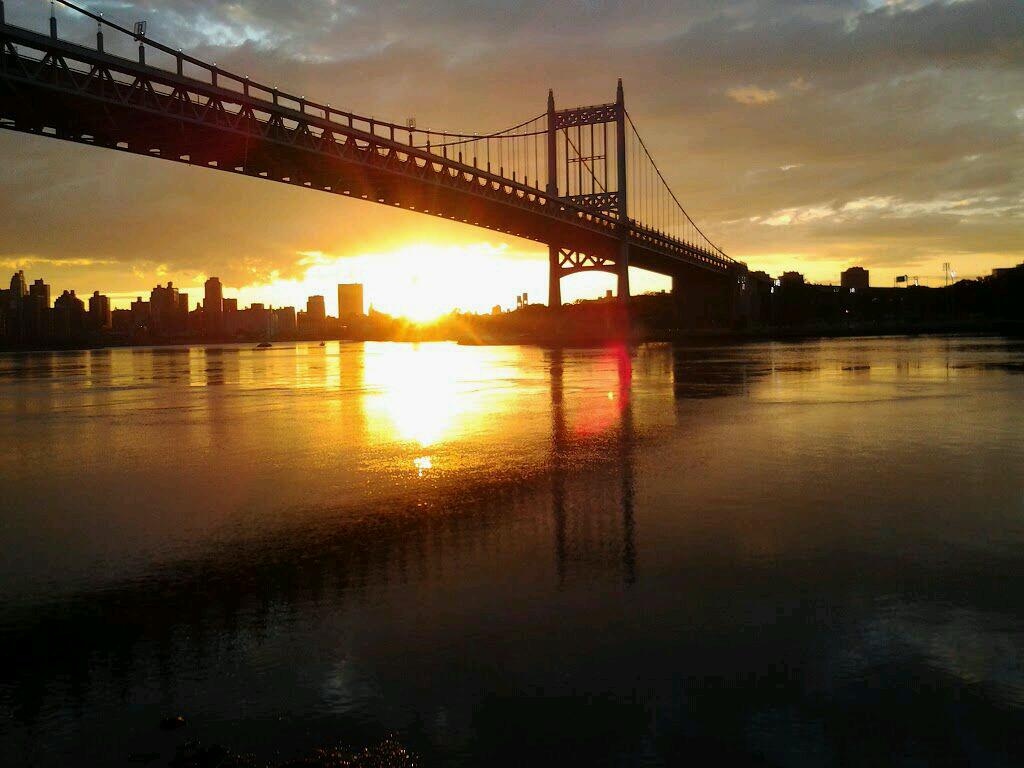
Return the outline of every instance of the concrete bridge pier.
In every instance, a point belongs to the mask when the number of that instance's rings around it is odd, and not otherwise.
[[[559,248],[555,245],[549,245],[549,285],[548,304],[549,308],[556,309],[561,307],[562,303],[560,285],[560,280],[562,273],[560,265],[560,259]]]
[[[616,262],[617,288],[616,295],[619,300],[623,302],[628,301],[630,295],[629,276],[629,245],[627,241],[622,241],[619,248],[619,253]]]

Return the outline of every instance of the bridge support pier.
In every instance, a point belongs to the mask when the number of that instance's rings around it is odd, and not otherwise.
[[[629,275],[628,271],[629,267],[628,254],[629,256],[629,244],[623,240],[620,245],[618,257],[616,261],[617,289],[617,298],[623,301],[627,301],[630,296]]]
[[[558,246],[554,245],[549,245],[549,285],[548,304],[549,308],[556,309],[561,307],[562,303],[560,285],[562,270],[560,262],[560,250]]]
[[[617,252],[609,248],[590,252],[580,251],[573,248],[556,245],[549,245],[549,307],[554,308],[561,306],[560,278],[580,272],[599,271],[613,274],[618,277],[618,296],[629,296],[628,274],[619,260],[623,251]]]

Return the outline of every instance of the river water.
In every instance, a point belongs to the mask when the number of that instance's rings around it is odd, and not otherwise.
[[[988,338],[863,338],[817,342],[565,351],[442,344],[339,344],[130,349],[0,356],[0,750],[6,765],[165,764],[187,738],[276,764],[326,748],[401,744],[422,765],[1014,765],[1024,758],[1024,343]],[[161,731],[160,719],[181,713],[187,726]]]

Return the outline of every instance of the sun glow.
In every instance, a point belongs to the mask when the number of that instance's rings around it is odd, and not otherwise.
[[[340,283],[358,282],[363,284],[367,305],[378,311],[425,323],[457,309],[466,312],[487,313],[496,305],[506,309],[515,308],[517,295],[527,293],[530,303],[547,303],[547,255],[539,250],[516,250],[507,245],[477,242],[448,244],[414,243],[383,251],[371,251],[348,256],[316,251],[303,252],[298,266],[304,271],[302,277],[293,279],[278,278],[269,283],[248,286],[237,292],[240,306],[255,302],[303,309],[309,295],[324,295],[328,313],[335,314],[337,306],[336,286]],[[602,296],[606,289],[614,287],[615,276],[601,273],[585,273],[563,281],[563,301]],[[666,288],[668,280],[648,273],[630,273],[636,291]]]
[[[362,282],[367,304],[378,311],[420,322],[428,322],[456,309],[473,312],[488,312],[495,304],[508,308],[515,305],[516,294],[529,291],[544,273],[537,269],[536,254],[512,251],[505,246],[485,243],[448,245],[412,244],[389,251],[364,253],[352,256],[339,256],[317,251],[303,253],[300,265],[305,268],[304,277],[293,280],[279,279],[267,285],[249,286],[238,293],[242,303],[257,301],[302,307],[308,295],[324,295],[329,314],[336,311],[336,284],[346,282]],[[547,296],[536,295],[534,301],[543,302]]]

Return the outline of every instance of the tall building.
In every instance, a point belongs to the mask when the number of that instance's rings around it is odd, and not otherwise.
[[[54,327],[55,333],[61,338],[73,338],[81,335],[85,325],[85,306],[83,301],[75,295],[75,290],[66,290],[55,300],[53,309]]]
[[[132,324],[134,328],[148,328],[151,324],[151,307],[150,302],[143,301],[141,297],[137,297],[137,299],[131,303],[130,309],[132,320]]]
[[[866,290],[869,286],[869,271],[859,266],[854,266],[849,268],[841,273],[841,287],[850,289],[861,290]]]
[[[321,323],[326,319],[325,301],[323,295],[313,295],[308,298],[306,313],[310,321],[314,323]]]
[[[11,278],[9,290],[0,291],[0,319],[5,327],[3,335],[13,340],[23,337],[24,311],[24,299],[27,294],[26,282],[23,271],[19,270]]]
[[[326,314],[324,296],[314,295],[307,299],[306,311],[297,313],[297,324],[299,333],[318,336],[324,333],[326,325]]]
[[[51,289],[49,285],[45,284],[42,279],[36,279],[29,289],[29,295],[40,299],[43,306],[48,310],[51,305]]]
[[[206,335],[216,336],[224,333],[224,310],[223,287],[218,277],[211,277],[205,281],[204,290],[203,315]]]
[[[239,319],[238,300],[235,298],[224,298],[222,302],[223,312],[223,321],[224,333],[228,336],[233,337],[239,332]]]
[[[51,294],[50,286],[44,283],[42,279],[36,279],[29,288],[29,294],[24,300],[23,327],[28,340],[40,340],[50,335],[51,305],[50,298]]]
[[[23,270],[19,270],[12,277],[10,284],[10,298],[14,300],[19,300],[28,294],[28,289]]]
[[[186,333],[188,327],[189,305],[189,300],[188,293],[183,292],[179,292],[177,298],[177,305],[173,323],[175,333]]]
[[[109,297],[100,294],[99,291],[95,291],[89,300],[89,324],[91,329],[105,331],[112,329],[112,317],[110,301]]]
[[[130,334],[135,328],[133,314],[130,309],[114,309],[112,312],[112,329],[115,333],[126,334]]]
[[[338,296],[338,315],[339,319],[354,316],[360,316],[364,315],[364,296],[363,285],[358,283],[352,284],[340,284],[337,286]]]
[[[297,324],[296,311],[294,307],[283,307],[272,310],[271,329],[272,335],[276,338],[289,338],[295,335],[297,328]]]
[[[179,311],[178,289],[169,281],[166,287],[158,285],[152,289],[149,304],[153,332],[159,334],[171,333],[177,330]]]
[[[271,333],[272,311],[261,303],[254,303],[249,307],[238,312],[238,330],[247,335],[254,338],[267,339]]]

